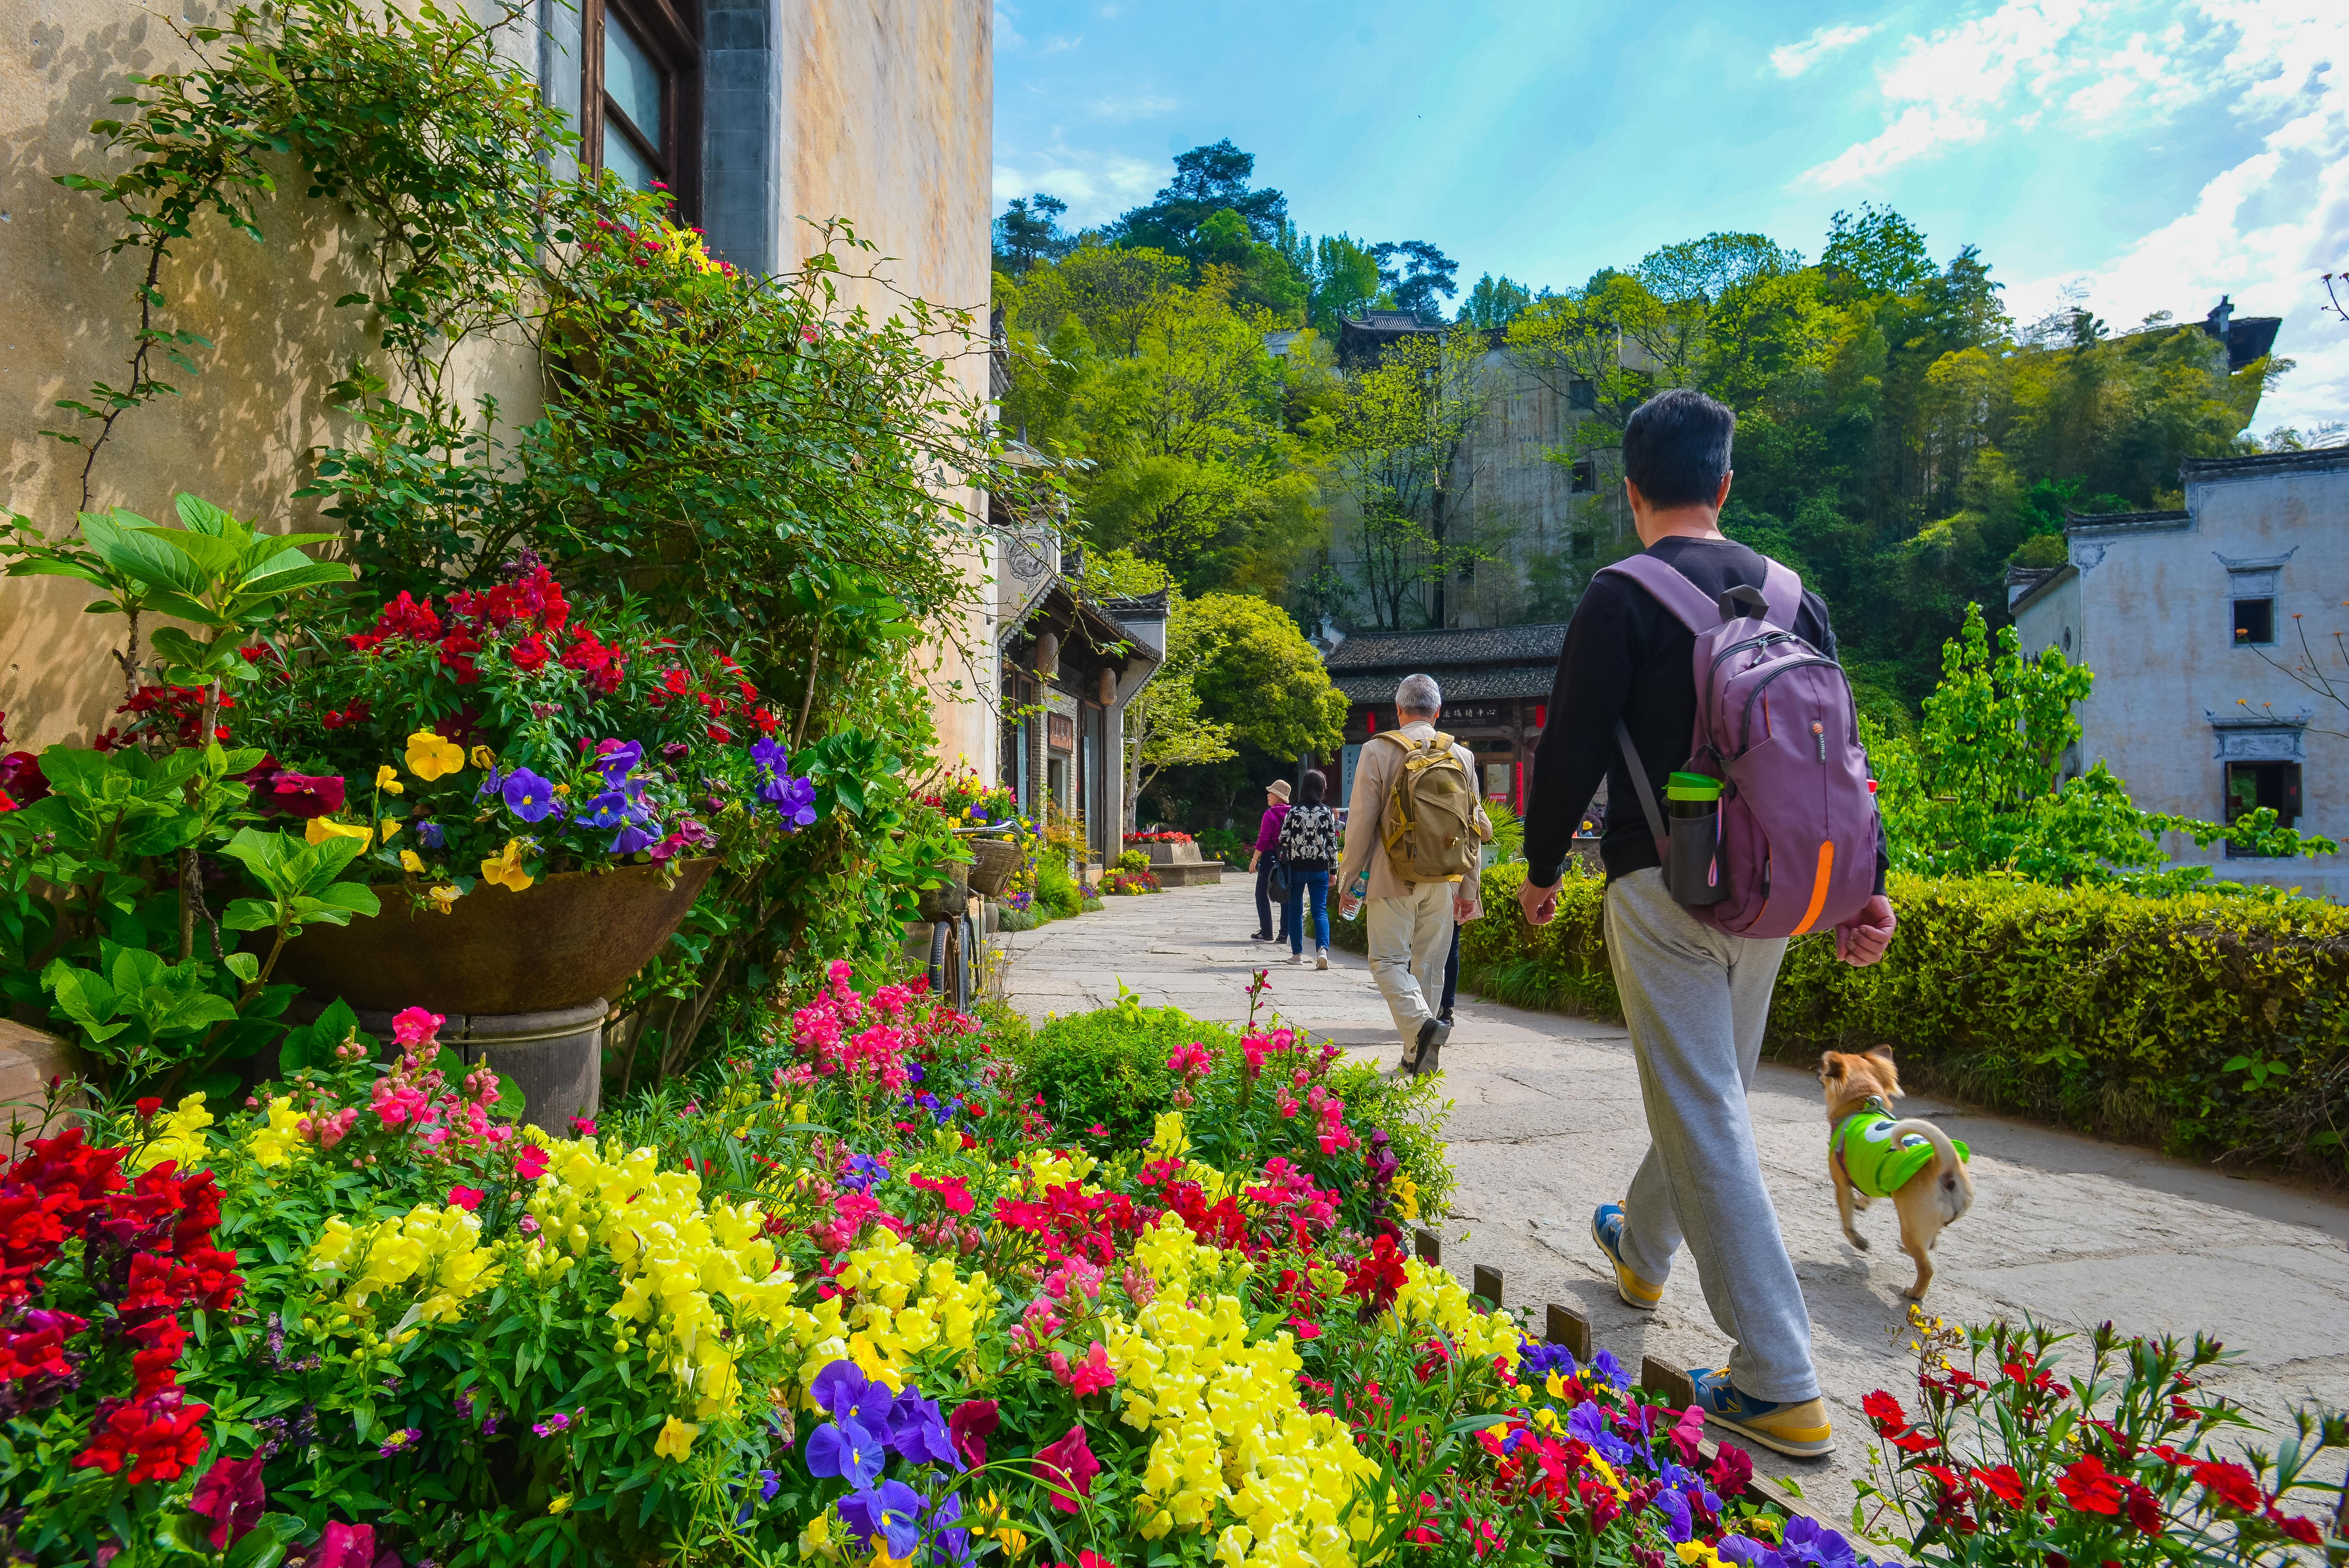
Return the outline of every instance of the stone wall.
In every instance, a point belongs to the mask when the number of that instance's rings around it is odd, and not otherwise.
[[[713,239],[742,265],[792,264],[809,249],[803,218],[847,217],[889,259],[883,271],[899,291],[983,312],[988,302],[992,12],[978,0],[707,0],[705,188]],[[122,374],[133,324],[133,260],[102,255],[115,230],[97,200],[54,184],[51,175],[96,167],[99,144],[88,130],[129,75],[185,67],[191,57],[167,27],[135,0],[0,0],[0,276],[8,280],[8,313],[0,335],[0,505],[62,534],[81,501],[80,453],[39,433],[69,421],[52,405]],[[322,526],[313,503],[294,501],[311,449],[349,434],[322,398],[366,343],[364,315],[331,303],[363,285],[333,209],[291,189],[263,208],[261,246],[208,222],[181,246],[166,284],[177,324],[212,338],[199,377],[169,374],[185,394],[125,415],[94,472],[92,502],[169,519],[174,491],[189,490],[282,530]],[[111,619],[81,614],[88,593],[64,579],[0,580],[0,697],[12,748],[86,738],[102,725],[119,686],[103,664]],[[991,713],[968,696],[994,691],[992,607],[978,593],[967,621],[943,628],[928,652],[943,750],[990,766]],[[577,108],[577,13],[543,0],[542,27],[514,41],[557,105]],[[497,395],[511,420],[534,417],[535,379],[521,356],[488,353],[464,366],[471,388]],[[984,394],[986,360],[963,360],[965,386]],[[885,310],[889,291],[867,286],[850,297]],[[976,549],[966,557],[976,585],[993,563]]]
[[[2285,758],[2302,763],[2303,830],[2349,841],[2349,740],[2323,731],[2349,729],[2349,712],[2311,693],[2232,636],[2238,570],[2271,561],[2276,643],[2262,651],[2289,665],[2302,658],[2296,626],[2304,624],[2321,666],[2339,685],[2349,673],[2331,634],[2349,628],[2349,451],[2189,466],[2184,514],[2146,514],[2108,523],[2076,519],[2068,532],[2069,567],[2020,610],[2017,628],[2029,655],[2072,634],[2071,660],[2096,673],[2093,694],[2082,707],[2081,768],[2103,758],[2144,809],[2219,820],[2227,759]],[[2180,863],[2213,865],[2218,875],[2339,896],[2349,894],[2349,867],[2340,856],[2288,861],[2228,860],[2220,847],[2199,851],[2181,834],[2167,845]],[[2303,718],[2306,726],[2262,721]]]

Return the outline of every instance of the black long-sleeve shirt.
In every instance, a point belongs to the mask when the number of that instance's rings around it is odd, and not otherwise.
[[[1524,848],[1530,882],[1544,887],[1557,882],[1575,830],[1602,777],[1608,781],[1609,809],[1600,854],[1609,880],[1660,864],[1655,841],[1617,741],[1615,725],[1624,722],[1652,788],[1660,792],[1669,773],[1686,767],[1698,703],[1692,671],[1694,634],[1644,589],[1618,576],[1599,575],[1584,592],[1569,626],[1535,757],[1535,775],[1526,814]],[[1737,542],[1668,536],[1647,551],[1713,598],[1735,585],[1762,588],[1767,573],[1765,557]],[[1806,589],[1792,629],[1828,658],[1837,655],[1825,602]],[[1878,892],[1885,860],[1879,829]]]

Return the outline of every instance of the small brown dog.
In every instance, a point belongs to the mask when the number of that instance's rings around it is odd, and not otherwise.
[[[1819,1068],[1831,1129],[1829,1167],[1845,1236],[1862,1252],[1869,1245],[1855,1228],[1855,1208],[1865,1209],[1876,1197],[1891,1196],[1899,1217],[1901,1248],[1916,1263],[1916,1279],[1904,1294],[1912,1300],[1922,1298],[1935,1273],[1929,1256],[1942,1229],[1967,1212],[1973,1200],[1969,1149],[1922,1119],[1895,1118],[1889,1107],[1902,1094],[1889,1047],[1878,1047],[1863,1055],[1826,1051]]]

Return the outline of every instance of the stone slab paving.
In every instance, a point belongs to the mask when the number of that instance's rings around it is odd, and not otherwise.
[[[2211,1384],[2271,1418],[2307,1398],[2349,1408],[2349,1203],[1920,1097],[1903,1102],[1971,1144],[1978,1198],[1971,1214],[1943,1233],[1928,1307],[1956,1321],[2025,1315],[2075,1328],[2110,1319],[2128,1332],[2212,1330],[2243,1355]],[[1599,1340],[1632,1367],[1648,1353],[1682,1366],[1718,1365],[1728,1343],[1713,1323],[1686,1256],[1652,1316],[1621,1305],[1587,1232],[1592,1207],[1619,1198],[1648,1142],[1630,1044],[1620,1026],[1463,998],[1444,1062],[1457,1212],[1443,1225],[1445,1263],[1464,1279],[1476,1263],[1503,1268],[1512,1307],[1559,1300],[1588,1315]],[[1106,909],[1004,938],[999,984],[1034,1019],[1114,1003],[1121,982],[1145,1006],[1174,1005],[1204,1018],[1241,1019],[1250,972],[1272,963],[1272,999],[1288,1020],[1392,1066],[1401,1054],[1384,1007],[1361,957],[1333,951],[1331,971],[1288,968],[1286,947],[1256,943],[1251,885],[1228,883],[1110,901]],[[1752,1102],[1766,1175],[1813,1317],[1815,1351],[1838,1435],[1837,1452],[1824,1461],[1763,1460],[1765,1472],[1794,1476],[1823,1513],[1847,1512],[1867,1446],[1858,1401],[1871,1388],[1911,1389],[1899,1290],[1912,1277],[1889,1203],[1859,1217],[1873,1251],[1857,1253],[1842,1237],[1826,1176],[1826,1118],[1815,1077],[1797,1068],[1764,1062]]]

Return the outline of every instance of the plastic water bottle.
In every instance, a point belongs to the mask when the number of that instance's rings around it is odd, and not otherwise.
[[[1361,919],[1370,874],[1366,868],[1357,875],[1346,896],[1355,902],[1351,912],[1341,917],[1350,920]]]

